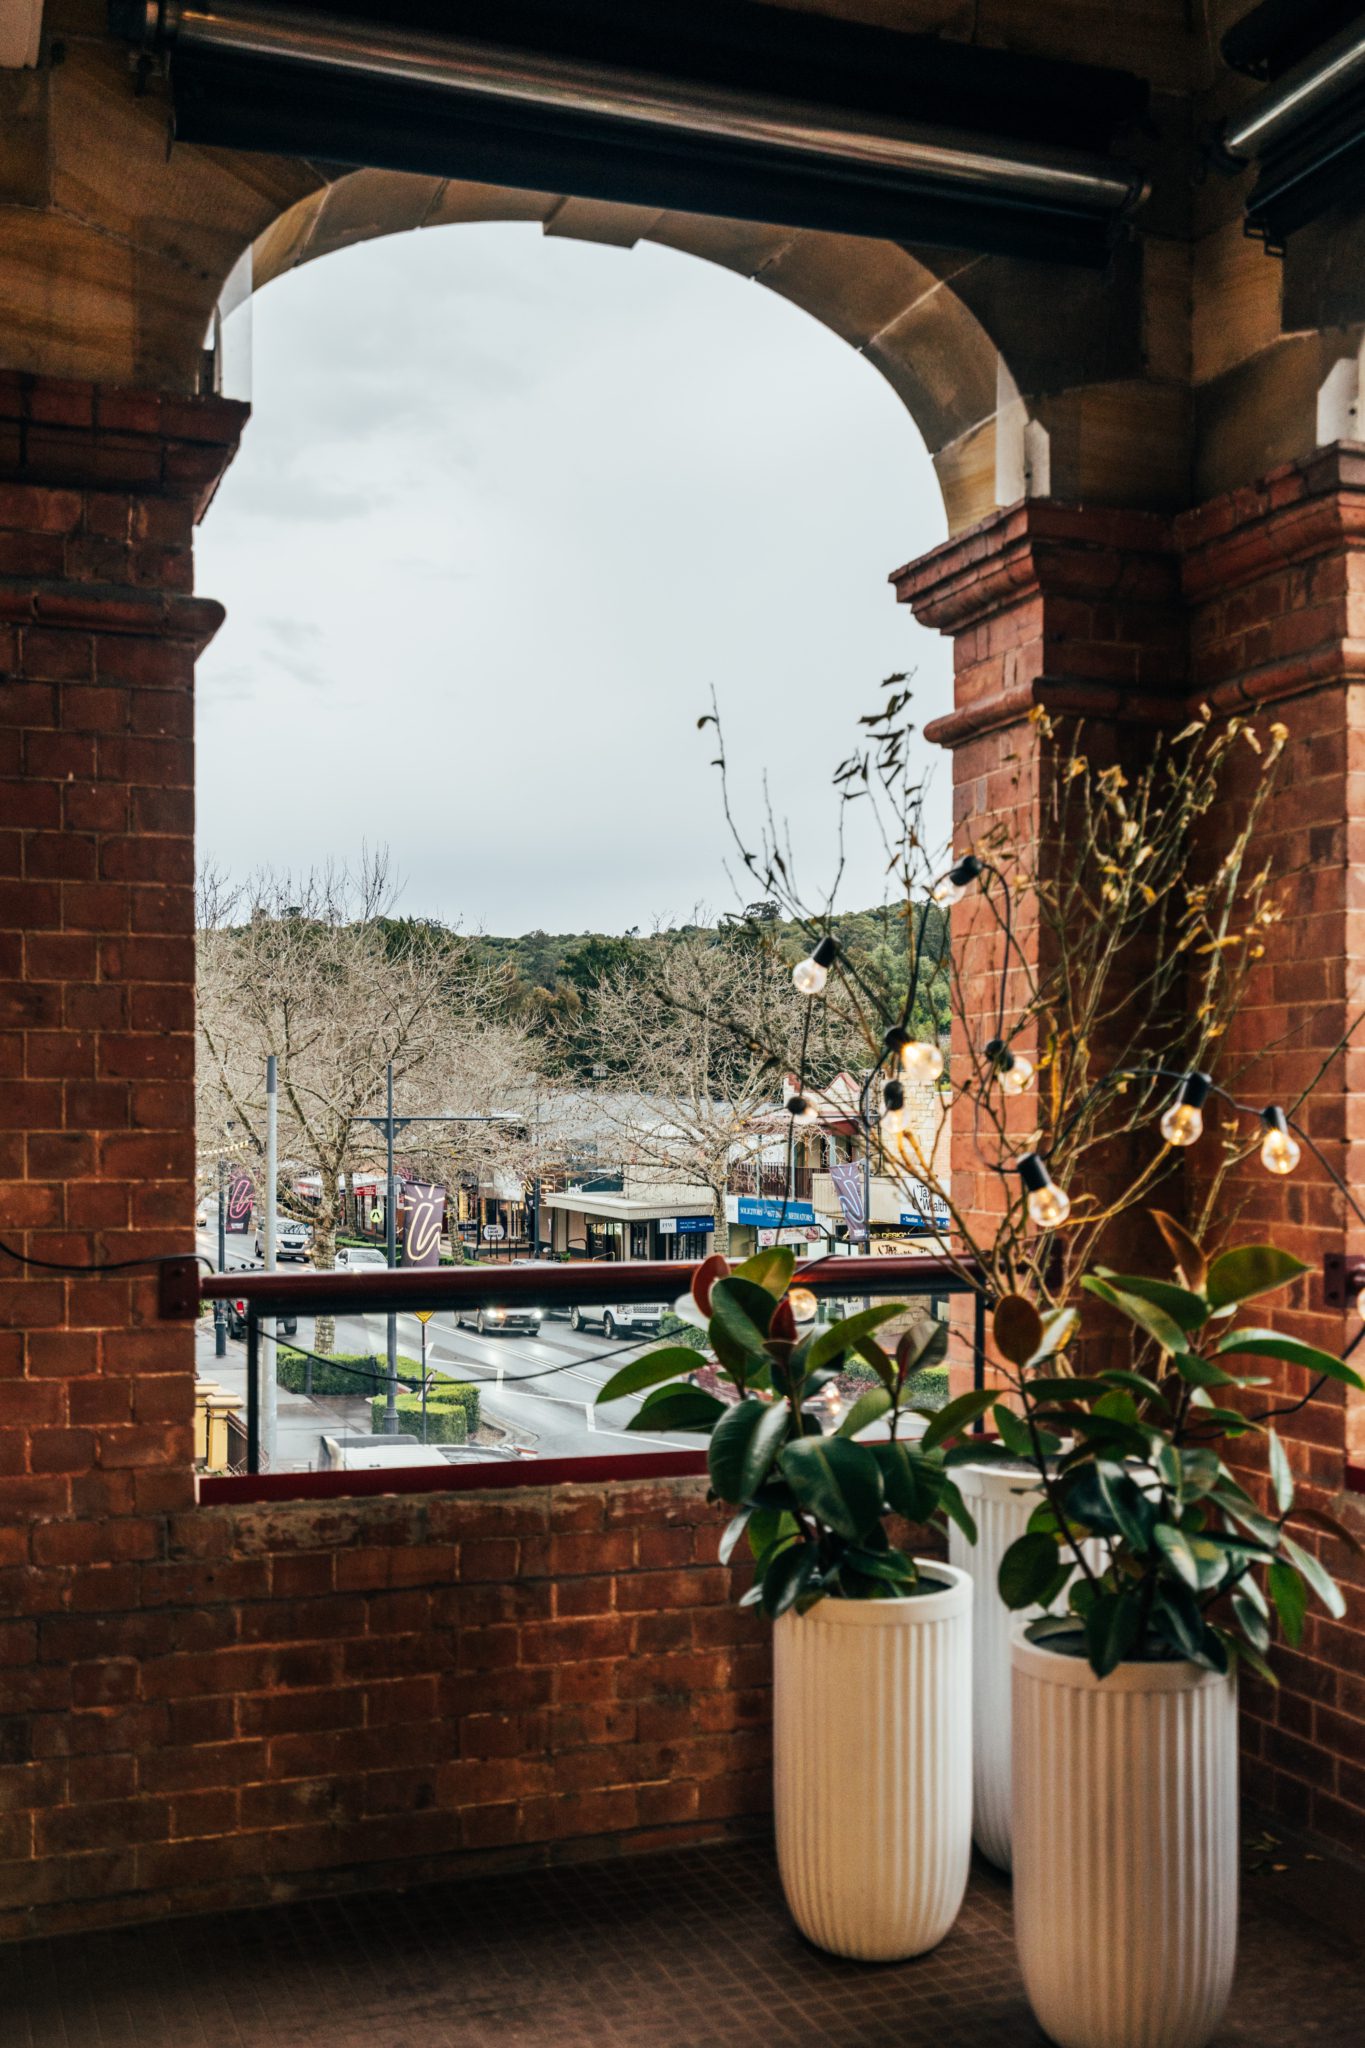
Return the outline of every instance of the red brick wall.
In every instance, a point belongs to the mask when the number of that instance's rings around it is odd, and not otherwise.
[[[766,1628],[734,1607],[729,1574],[714,1563],[719,1526],[696,1482],[245,1509],[195,1509],[191,1470],[192,1332],[157,1320],[154,1285],[144,1273],[85,1280],[22,1268],[0,1252],[0,1936],[346,1884],[405,1880],[475,1854],[551,1855],[719,1833],[766,1806]],[[0,1238],[32,1257],[84,1265],[193,1249],[193,667],[222,612],[192,595],[192,526],[235,447],[245,410],[0,376]]]
[[[920,620],[954,634],[957,704],[929,735],[953,749],[957,845],[984,844],[998,826],[1014,842],[1035,840],[1040,783],[1046,771],[1029,710],[1086,718],[1085,752],[1140,750],[1144,731],[1206,700],[1223,713],[1257,708],[1260,725],[1280,717],[1293,734],[1262,848],[1284,878],[1289,916],[1273,941],[1235,1049],[1256,1060],[1246,1085],[1263,1101],[1294,1098],[1365,1005],[1357,964],[1365,955],[1365,726],[1354,686],[1365,676],[1365,450],[1335,449],[1174,521],[1028,502],[1005,511],[897,573],[892,581]],[[1247,1791],[1257,1805],[1356,1850],[1365,1839],[1365,1571],[1341,1549],[1312,1539],[1346,1587],[1351,1605],[1342,1624],[1315,1612],[1300,1651],[1276,1650],[1281,1690],[1244,1684]],[[1273,1317],[1315,1343],[1338,1348],[1360,1323],[1323,1309],[1321,1267],[1326,1251],[1365,1251],[1365,1234],[1309,1157],[1288,1182],[1250,1167],[1235,1191],[1238,1235],[1272,1236],[1315,1267]],[[1344,1493],[1348,1442],[1365,1464],[1365,1407],[1332,1385],[1280,1424],[1306,1504],[1329,1509],[1365,1534],[1365,1503]],[[1337,1170],[1365,1190],[1365,1052],[1353,1051],[1316,1081],[1304,1120]],[[966,1120],[954,1139],[955,1193],[983,1216],[996,1201]],[[983,951],[967,977],[967,1013],[977,1042],[992,1030],[998,956]],[[1296,1400],[1308,1386],[1302,1373],[1272,1367],[1267,1401]],[[1254,1485],[1264,1488],[1264,1453],[1254,1447],[1242,1458]]]
[[[0,1937],[366,1884],[407,1883],[488,1857],[530,1860],[713,1838],[768,1808],[768,1628],[735,1604],[732,1573],[715,1563],[720,1524],[698,1480],[196,1510],[161,1518],[135,1561],[10,1570],[22,1614],[0,1638],[10,1669],[0,1736]]]

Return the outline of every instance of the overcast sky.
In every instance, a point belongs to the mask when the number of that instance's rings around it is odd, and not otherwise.
[[[773,293],[698,260],[644,245],[630,252],[544,237],[537,225],[458,226],[371,242],[316,262],[265,287],[252,303],[254,419],[199,538],[198,587],[227,604],[228,621],[199,666],[199,851],[239,875],[260,864],[297,867],[385,843],[404,882],[403,908],[488,932],[622,930],[735,906],[710,735],[695,728],[716,689],[744,819],[757,821],[765,768],[814,896],[833,863],[835,806],[828,779],[892,669],[915,667],[926,719],[948,705],[949,649],[895,604],[886,573],[944,537],[942,504],[920,437],[889,385],[845,343]],[[869,834],[855,853],[841,902],[852,909],[881,900],[880,862]],[[938,773],[940,830],[947,831],[947,759]]]

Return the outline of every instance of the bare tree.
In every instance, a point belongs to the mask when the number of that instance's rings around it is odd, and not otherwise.
[[[729,1248],[726,1196],[729,1165],[737,1150],[754,1143],[753,1119],[781,1093],[783,1072],[800,1065],[803,1029],[810,1012],[794,996],[788,971],[750,937],[690,928],[653,952],[644,972],[607,974],[588,1001],[584,1032],[603,1083],[598,1102],[603,1119],[619,1132],[625,1157],[685,1185],[704,1187],[711,1197],[716,1250]]]
[[[491,995],[458,935],[432,925],[401,922],[391,916],[394,888],[385,854],[366,855],[355,872],[330,866],[298,878],[266,873],[236,891],[212,873],[201,879],[198,951],[201,1142],[213,1142],[231,1117],[240,1149],[264,1156],[266,1058],[273,1053],[279,1065],[279,1155],[291,1170],[281,1173],[281,1207],[312,1222],[312,1263],[321,1270],[334,1266],[342,1189],[347,1175],[376,1158],[382,1140],[367,1119],[383,1111],[385,1064],[392,1061],[406,1110],[442,1111],[456,1075],[475,1100],[485,1100],[495,1045],[509,1053],[488,1013]],[[291,1185],[300,1166],[320,1176],[316,1206],[301,1201]],[[335,1335],[332,1317],[317,1318],[316,1349],[329,1351]]]

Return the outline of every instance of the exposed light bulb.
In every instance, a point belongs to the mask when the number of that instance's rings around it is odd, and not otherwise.
[[[902,1151],[905,1135],[905,1116],[903,1108],[893,1108],[884,1112],[880,1122],[881,1138],[885,1149],[898,1155]]]
[[[1018,1096],[1025,1092],[1033,1082],[1035,1070],[1032,1062],[1022,1054],[1007,1055],[1008,1063],[1000,1071],[1000,1086],[1005,1095]]]
[[[960,902],[970,884],[983,872],[983,863],[974,855],[968,854],[956,863],[929,891],[931,900],[941,907],[950,908]]]
[[[826,987],[829,968],[838,954],[838,943],[827,933],[814,948],[811,955],[796,964],[792,971],[793,985],[799,994],[812,997],[820,995]]]
[[[925,1041],[911,1041],[901,1048],[900,1059],[903,1073],[908,1080],[921,1085],[932,1085],[942,1075],[944,1068],[944,1057],[938,1046]]]
[[[1066,1221],[1071,1209],[1070,1198],[1052,1179],[1043,1159],[1037,1153],[1029,1153],[1019,1159],[1018,1168],[1026,1196],[1027,1212],[1035,1227],[1045,1230],[1055,1228]]]
[[[1169,1107],[1161,1117],[1159,1127],[1162,1138],[1170,1145],[1178,1147],[1192,1146],[1202,1135],[1204,1126],[1202,1111],[1197,1107],[1181,1101]]]
[[[1039,1229],[1052,1229],[1065,1222],[1070,1213],[1071,1203],[1065,1192],[1052,1182],[1045,1186],[1030,1193],[1027,1200],[1027,1209],[1031,1220]]]
[[[785,1104],[786,1112],[795,1123],[806,1125],[814,1123],[817,1119],[818,1112],[808,1099],[798,1094],[788,1098]]]
[[[1260,1114],[1267,1131],[1261,1146],[1261,1161],[1266,1170],[1278,1176],[1284,1176],[1293,1172],[1301,1160],[1301,1147],[1289,1129],[1284,1111],[1278,1105],[1271,1105]]]
[[[1192,1071],[1184,1076],[1178,1098],[1165,1111],[1159,1121],[1160,1134],[1169,1145],[1182,1148],[1195,1144],[1203,1133],[1204,1125],[1202,1110],[1213,1085],[1211,1075],[1198,1071]]]
[[[792,1287],[786,1297],[796,1322],[808,1322],[815,1319],[818,1309],[818,1300],[813,1291],[803,1287]]]

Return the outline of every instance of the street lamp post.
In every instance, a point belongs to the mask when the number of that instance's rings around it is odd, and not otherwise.
[[[226,1270],[226,1161],[221,1150],[218,1160],[217,1191],[217,1225],[218,1239],[217,1262],[219,1274]],[[226,1357],[227,1337],[227,1303],[221,1300],[214,1300],[215,1356],[220,1359]]]

